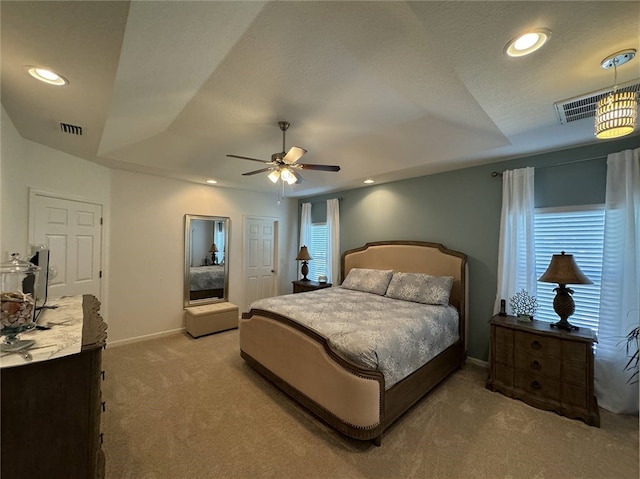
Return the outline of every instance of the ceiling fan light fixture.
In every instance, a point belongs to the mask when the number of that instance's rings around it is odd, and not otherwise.
[[[511,57],[521,57],[533,53],[542,47],[551,37],[551,31],[545,28],[538,28],[524,33],[510,40],[507,44],[504,49],[505,54]]]
[[[615,53],[604,59],[601,63],[601,67],[605,69],[614,68],[614,84],[612,92],[598,101],[596,108],[594,131],[595,135],[598,139],[608,139],[621,137],[629,134],[633,132],[636,126],[637,120],[637,93],[634,91],[617,91],[617,67],[626,63],[635,57],[636,50],[630,49]]]
[[[274,183],[278,183],[277,182],[280,177],[280,172],[279,170],[275,170],[270,173],[269,172],[268,179],[270,180]]]
[[[287,168],[283,168],[280,172],[280,176],[282,180],[286,182],[290,185],[294,184],[298,181],[297,180],[294,174]]]
[[[65,78],[53,71],[44,68],[33,66],[28,66],[27,69],[28,72],[32,77],[45,83],[57,86],[63,86],[68,84],[68,82]]]

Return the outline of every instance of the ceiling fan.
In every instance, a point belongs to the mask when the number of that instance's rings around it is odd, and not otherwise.
[[[229,154],[225,156],[230,157],[260,162],[270,166],[242,174],[248,176],[270,171],[268,178],[274,183],[281,179],[290,185],[303,182],[303,177],[295,170],[310,170],[329,171],[336,172],[340,171],[340,166],[334,165],[330,165],[298,163],[298,160],[308,151],[304,149],[296,146],[291,147],[285,154],[285,134],[291,123],[284,121],[279,121],[278,125],[282,132],[283,138],[283,145],[282,152],[271,155],[271,161],[266,161],[254,158]]]

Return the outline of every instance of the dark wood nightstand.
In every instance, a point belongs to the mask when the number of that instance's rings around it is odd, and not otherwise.
[[[541,409],[554,411],[570,418],[581,419],[589,425],[599,427],[600,423],[597,401],[594,395],[594,370],[593,343],[598,341],[591,329],[581,327],[577,330],[569,332],[550,327],[550,323],[539,321],[528,323],[518,321],[516,317],[495,315],[489,322],[491,327],[491,348],[489,362],[489,377],[485,386],[490,390],[499,392],[509,397],[519,399],[534,407]]]
[[[309,280],[307,281],[298,280],[292,282],[293,286],[293,293],[299,293],[321,289],[327,288],[332,286],[332,283],[321,283],[314,281]]]

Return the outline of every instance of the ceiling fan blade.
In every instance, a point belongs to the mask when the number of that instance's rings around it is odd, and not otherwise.
[[[229,154],[225,155],[228,157],[229,157],[247,160],[255,161],[263,163],[268,163],[268,161],[258,159],[247,157]]]
[[[261,169],[245,173],[241,174],[244,176],[248,176],[257,174],[272,170],[272,168],[263,168]]]
[[[286,164],[290,165],[294,163],[304,155],[308,151],[302,148],[294,146],[290,148],[286,155],[281,160]]]
[[[306,170],[310,170],[329,171],[336,172],[340,171],[340,166],[334,165],[312,164],[299,164],[296,166],[298,166],[302,169]]]

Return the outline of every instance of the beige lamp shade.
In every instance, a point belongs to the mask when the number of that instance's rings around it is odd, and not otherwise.
[[[308,261],[313,259],[310,255],[306,246],[302,246],[296,258],[295,259],[299,261]]]
[[[636,92],[632,91],[622,91],[613,93],[601,99],[597,104],[595,126],[595,134],[598,139],[606,139],[619,137],[627,135],[633,132],[636,126],[637,116],[637,103]]]
[[[219,251],[216,245],[214,244],[216,243],[213,243],[210,248],[209,251],[210,252],[214,253]]]
[[[538,281],[549,283],[555,283],[563,285],[570,284],[593,284],[591,280],[582,272],[576,263],[573,256],[562,251],[560,255],[554,254],[547,269]]]

